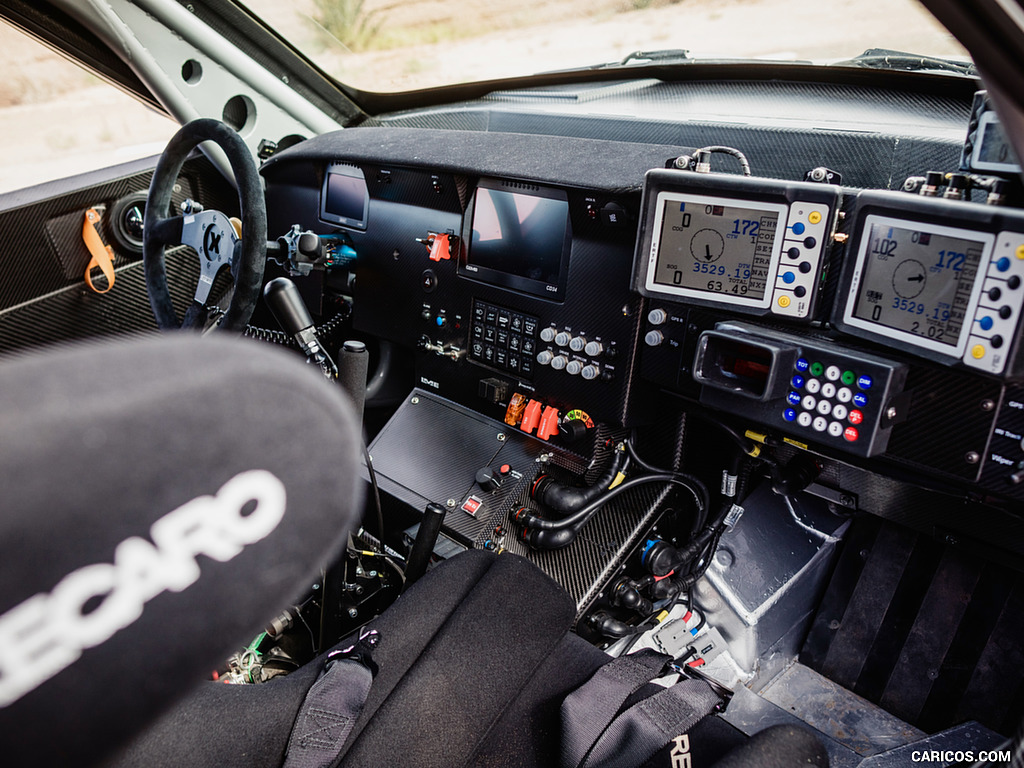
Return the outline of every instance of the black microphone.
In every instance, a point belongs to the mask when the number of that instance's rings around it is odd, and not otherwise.
[[[293,337],[310,362],[317,364],[328,378],[337,378],[338,369],[317,337],[312,319],[294,283],[286,277],[278,277],[267,283],[264,289],[264,299],[282,328]]]

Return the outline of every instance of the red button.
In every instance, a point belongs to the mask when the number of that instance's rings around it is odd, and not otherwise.
[[[848,419],[850,423],[856,425],[862,423],[864,417],[862,412],[858,410],[851,410],[848,415]]]
[[[499,474],[506,475],[510,472],[511,468],[509,464],[503,464],[499,469]]]
[[[859,435],[858,430],[854,427],[847,427],[844,431],[843,435],[846,440],[850,442],[854,442],[858,439]]]
[[[474,517],[482,504],[481,500],[475,497],[471,496],[464,503],[461,508]]]

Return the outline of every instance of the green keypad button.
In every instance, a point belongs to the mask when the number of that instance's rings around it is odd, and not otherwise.
[[[843,383],[848,386],[853,385],[856,380],[856,376],[854,372],[847,370],[842,373],[841,379]]]
[[[815,362],[810,365],[809,370],[812,376],[817,377],[822,375],[824,367],[820,362]]]

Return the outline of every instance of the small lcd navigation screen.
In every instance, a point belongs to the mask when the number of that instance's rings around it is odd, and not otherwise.
[[[765,297],[779,217],[778,211],[746,207],[667,199],[663,204],[658,252],[653,277],[653,284],[758,300]]]
[[[986,242],[959,235],[960,230],[931,231],[913,226],[894,226],[892,221],[882,219],[872,222],[867,230],[867,242],[863,245],[862,270],[852,317],[950,347],[956,347],[961,336]]]

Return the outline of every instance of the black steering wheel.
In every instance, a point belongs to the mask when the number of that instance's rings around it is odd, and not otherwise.
[[[149,190],[143,230],[143,256],[146,286],[151,306],[160,329],[203,328],[209,318],[206,304],[215,277],[225,265],[231,269],[234,286],[229,305],[219,327],[226,330],[243,331],[252,314],[262,285],[266,255],[267,223],[265,200],[256,165],[248,148],[236,132],[218,120],[203,118],[186,123],[170,140],[156,167]],[[163,218],[170,207],[172,189],[189,154],[203,141],[213,141],[226,153],[237,183],[242,224],[241,239],[237,235],[230,219],[219,211],[211,210]],[[164,255],[167,246],[188,245],[199,254],[200,275],[194,298],[183,319],[179,321],[171,300]]]

